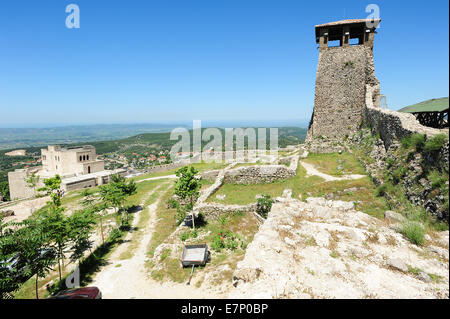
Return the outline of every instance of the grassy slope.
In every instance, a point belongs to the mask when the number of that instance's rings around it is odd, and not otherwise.
[[[303,199],[311,196],[322,196],[355,187],[360,188],[356,191],[347,191],[339,195],[339,199],[349,201],[355,201],[357,209],[377,217],[382,218],[385,210],[389,209],[387,204],[384,198],[375,196],[376,188],[370,178],[366,177],[356,180],[325,182],[322,178],[315,176],[306,177],[306,170],[299,164],[297,171],[297,175],[289,179],[266,184],[254,184],[250,185],[238,184],[225,184],[214,194],[206,201],[210,202],[214,202],[230,204],[248,204],[256,201],[255,196],[262,194],[268,194],[273,197],[280,196],[284,189],[292,189],[294,198],[298,198],[300,194]],[[338,160],[340,158],[344,159],[346,167],[345,171],[350,173],[359,174],[364,173],[363,169],[352,155],[343,153],[342,155],[334,154],[311,154],[307,159],[308,162],[323,168],[324,173],[334,172],[335,168],[339,165]],[[224,200],[217,199],[215,195],[226,195]]]

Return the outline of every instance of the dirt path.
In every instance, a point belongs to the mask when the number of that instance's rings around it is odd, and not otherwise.
[[[146,181],[156,180],[163,179],[174,179],[178,177],[174,174],[170,175],[167,175],[155,177],[148,178],[136,181],[136,183],[140,183]]]
[[[327,181],[331,181],[350,180],[359,179],[364,177],[367,175],[360,175],[356,174],[344,175],[340,177],[337,177],[323,173],[317,170],[314,166],[314,165],[306,163],[301,161],[301,165],[306,169],[307,175],[308,176],[316,175],[326,180]]]
[[[117,249],[113,253],[109,259],[109,264],[100,271],[95,277],[90,286],[97,286],[102,292],[103,299],[127,299],[131,298],[144,299],[156,299],[160,298],[171,299],[177,299],[188,298],[192,299],[213,298],[223,298],[225,295],[219,295],[215,292],[200,288],[197,288],[193,285],[188,286],[184,283],[177,283],[171,282],[161,283],[152,279],[146,269],[145,265],[148,259],[147,254],[147,248],[152,236],[156,219],[156,211],[160,198],[156,202],[145,208],[149,210],[150,217],[148,222],[142,230],[144,236],[139,240],[139,245],[131,258],[122,260],[120,258],[120,254],[128,248],[129,242],[124,243]],[[132,223],[137,223],[138,216],[140,219],[142,210]],[[127,234],[127,240],[131,237],[133,233]]]

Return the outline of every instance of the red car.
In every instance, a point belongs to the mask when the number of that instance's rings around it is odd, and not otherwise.
[[[65,290],[59,292],[55,295],[49,298],[50,299],[102,299],[102,294],[100,290],[96,287],[85,287],[83,288],[77,288]]]

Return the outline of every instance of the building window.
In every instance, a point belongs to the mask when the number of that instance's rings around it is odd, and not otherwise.
[[[86,159],[86,156],[84,154],[83,156],[83,161],[87,160]]]
[[[82,161],[82,156],[79,156],[79,161]]]
[[[87,158],[88,161],[89,159],[89,155],[88,154],[86,158]]]
[[[88,174],[92,173],[91,172],[91,169],[89,165],[88,167]]]

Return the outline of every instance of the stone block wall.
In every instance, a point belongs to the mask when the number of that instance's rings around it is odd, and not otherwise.
[[[370,127],[374,136],[379,134],[384,143],[386,150],[390,147],[393,142],[399,140],[404,137],[415,133],[424,134],[430,137],[442,133],[448,134],[448,129],[437,129],[424,126],[419,123],[413,114],[394,111],[377,107],[373,102],[374,98],[372,97],[376,94],[371,86],[367,85],[366,106],[365,110],[367,123]]]
[[[316,77],[315,100],[314,109],[309,128],[307,137],[307,141],[315,137],[321,136],[328,138],[340,138],[358,131],[365,116],[366,85],[376,86],[380,83],[375,76],[374,71],[372,50],[366,46],[351,46],[349,47],[331,47],[320,51],[318,67]]]

